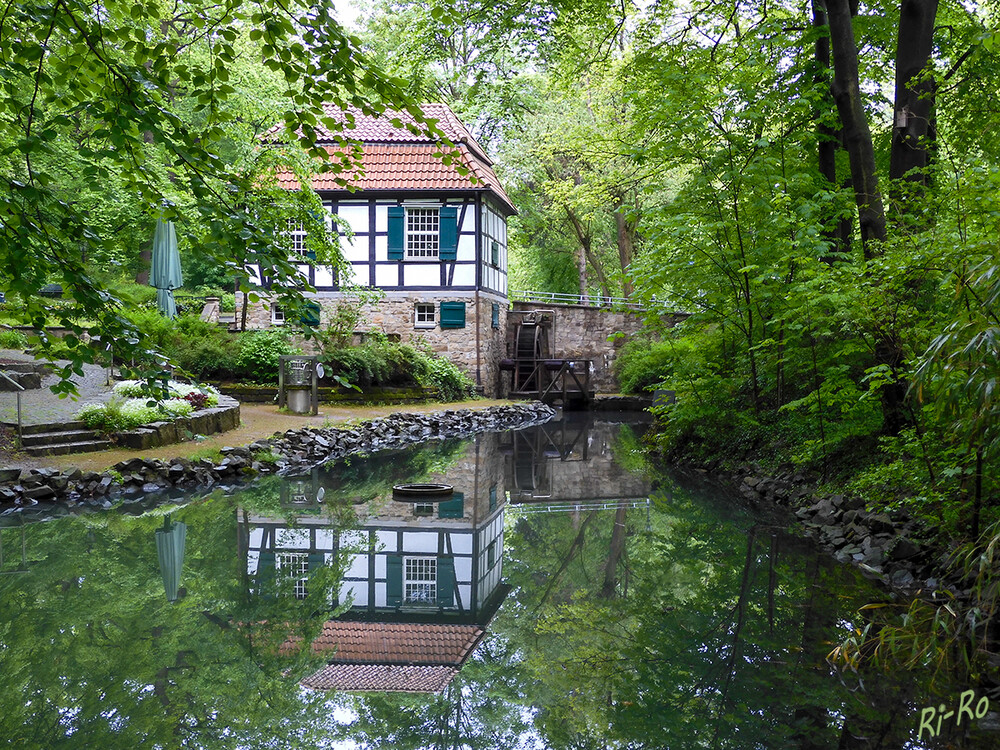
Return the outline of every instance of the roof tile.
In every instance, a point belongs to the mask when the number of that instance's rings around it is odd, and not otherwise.
[[[460,158],[456,160],[472,174],[474,178],[459,173],[454,164],[445,165],[439,156],[452,149],[421,132],[414,134],[405,125],[415,125],[415,119],[407,113],[389,111],[378,117],[364,115],[357,109],[341,110],[333,105],[324,105],[324,114],[341,122],[351,121],[342,134],[335,134],[323,127],[318,128],[318,140],[332,156],[337,156],[346,150],[344,138],[362,142],[362,169],[340,175],[352,188],[369,191],[427,190],[441,191],[485,189],[495,194],[502,204],[512,212],[516,211],[492,169],[492,161],[454,113],[445,104],[425,104],[420,106],[427,118],[435,120],[437,125],[454,144]],[[313,188],[318,191],[343,191],[348,187],[338,182],[335,174],[320,174],[313,179]],[[298,189],[298,182],[290,170],[277,174],[279,185],[286,189]],[[280,126],[276,126],[267,134],[273,138],[280,132]],[[399,126],[393,125],[393,118],[400,122]]]

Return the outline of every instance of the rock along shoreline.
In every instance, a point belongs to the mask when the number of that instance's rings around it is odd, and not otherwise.
[[[864,499],[840,493],[818,493],[805,475],[791,470],[766,476],[758,467],[743,465],[732,471],[711,471],[706,467],[695,467],[695,471],[736,488],[741,496],[752,503],[765,503],[788,509],[808,536],[816,540],[840,562],[851,564],[903,594],[911,594],[918,589],[934,591],[945,587],[944,577],[949,567],[949,556],[931,542],[932,535],[923,524],[903,511],[867,511]],[[951,588],[961,590],[961,582],[951,581]]]
[[[132,458],[120,462],[111,469],[100,473],[75,469],[64,472],[50,469],[0,470],[0,517],[27,512],[38,514],[81,506],[85,508],[111,508],[116,501],[133,502],[153,496],[165,501],[195,491],[240,483],[268,474],[295,475],[307,471],[318,464],[350,455],[400,447],[432,439],[460,438],[483,432],[527,427],[549,421],[556,411],[542,402],[527,402],[476,409],[445,410],[423,414],[402,412],[364,422],[353,427],[301,428],[279,433],[246,446],[222,448],[222,460],[177,458],[170,460]]]

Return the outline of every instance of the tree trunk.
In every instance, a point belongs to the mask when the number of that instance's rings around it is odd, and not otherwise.
[[[636,231],[636,222],[626,215],[623,196],[617,196],[615,213],[616,233],[616,239],[622,275],[622,289],[624,298],[631,298],[633,290],[633,284],[628,274],[634,255],[634,243]]]
[[[886,224],[884,207],[879,189],[872,138],[861,96],[858,67],[858,52],[852,25],[852,13],[850,0],[826,0],[834,67],[833,93],[843,129],[845,149],[849,156],[852,178],[858,210],[863,254],[869,260],[877,254],[876,244],[886,240]]]
[[[901,0],[896,58],[895,97],[889,176],[891,181],[904,180],[909,184],[907,189],[900,185],[893,185],[892,192],[894,213],[901,219],[907,204],[922,193],[928,179],[927,168],[930,158],[929,141],[933,139],[932,120],[936,85],[928,70],[933,44],[933,36],[938,0]]]
[[[817,135],[817,157],[818,169],[834,190],[838,183],[836,164],[836,153],[841,144],[842,134],[841,130],[831,126],[827,120],[828,113],[836,111],[836,104],[833,99],[829,81],[830,65],[830,38],[828,33],[817,35],[814,50],[814,58],[816,65],[815,80],[823,98],[814,113]],[[824,235],[830,243],[831,253],[844,254],[850,252],[851,236],[851,223],[845,218],[836,219],[832,216],[828,225],[825,221]],[[820,30],[828,25],[825,0],[812,0],[813,27]],[[823,259],[828,262],[834,261],[837,256],[832,256]]]

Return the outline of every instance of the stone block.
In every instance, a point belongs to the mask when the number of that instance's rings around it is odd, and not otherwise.
[[[129,432],[119,434],[119,442],[123,444],[130,449],[135,450],[146,450],[160,445],[159,441],[159,437],[156,431],[144,428],[140,428]]]
[[[169,422],[158,422],[147,425],[148,428],[156,431],[157,433],[160,445],[169,445],[179,442],[177,426],[175,422],[171,421]]]

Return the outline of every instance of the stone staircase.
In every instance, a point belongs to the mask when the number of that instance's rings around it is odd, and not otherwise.
[[[99,451],[112,447],[111,441],[106,439],[97,431],[89,430],[83,422],[73,421],[62,423],[27,425],[22,429],[22,451],[33,456],[58,455]]]

